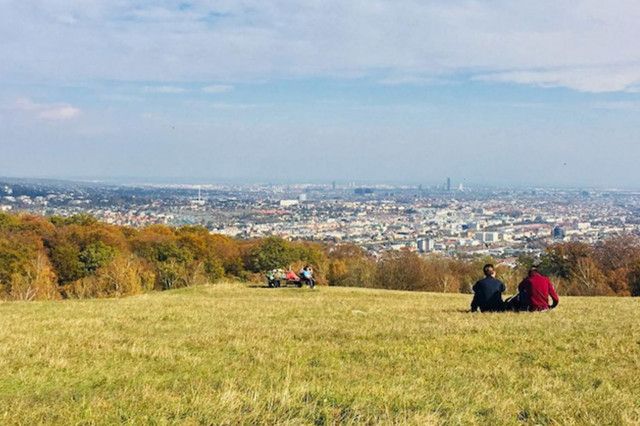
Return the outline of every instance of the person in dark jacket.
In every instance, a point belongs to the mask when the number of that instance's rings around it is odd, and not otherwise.
[[[472,288],[474,292],[474,296],[471,305],[471,311],[475,313],[478,309],[482,312],[495,312],[503,310],[503,305],[502,294],[506,289],[505,285],[499,280],[495,278],[496,274],[494,265],[488,264],[483,267],[485,278],[477,282]]]
[[[549,278],[539,273],[536,266],[530,267],[530,269],[527,277],[519,284],[518,289],[521,295],[521,299],[528,307],[528,311],[544,311],[555,308],[559,302],[559,298],[554,287]],[[552,300],[552,304],[549,306],[549,296]]]

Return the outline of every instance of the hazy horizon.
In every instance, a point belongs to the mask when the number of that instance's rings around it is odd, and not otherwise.
[[[64,176],[60,177],[43,175],[39,176],[26,176],[9,175],[0,177],[0,181],[20,181],[31,182],[40,181],[131,186],[142,185],[169,187],[175,185],[198,186],[212,185],[231,186],[271,185],[278,186],[298,185],[303,186],[330,186],[335,183],[338,187],[345,188],[386,186],[397,187],[411,187],[432,190],[442,189],[446,184],[446,178],[440,181],[380,180],[342,180],[320,179],[309,180],[241,179],[184,177],[166,177],[106,176],[102,177],[90,176]],[[488,183],[461,181],[451,177],[452,193],[458,192],[460,183],[463,185],[463,190],[519,190],[526,191],[533,190],[566,191],[640,191],[640,185],[616,186],[594,185],[570,185],[538,184],[534,182],[516,184],[510,183]]]
[[[370,2],[220,1],[53,1],[42,3],[9,0],[2,3],[0,56],[0,176],[108,179],[124,178],[264,182],[385,182],[435,184],[450,176],[456,184],[507,186],[637,188],[640,180],[640,60],[640,3],[620,0],[605,5],[595,1],[451,1],[375,0]]]

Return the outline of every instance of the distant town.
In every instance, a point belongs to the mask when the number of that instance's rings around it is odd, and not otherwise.
[[[346,242],[357,244],[376,256],[388,250],[408,250],[452,256],[489,255],[511,264],[521,254],[536,255],[553,242],[566,241],[596,242],[611,236],[630,233],[640,235],[640,191],[603,190],[515,189],[467,188],[446,178],[441,185],[410,186],[337,184],[243,185],[180,185],[134,184],[120,185],[101,183],[0,178],[0,211],[19,212],[66,216],[86,212],[107,223],[140,227],[155,224],[182,225],[202,225],[211,232],[244,239],[269,236],[337,243]]]

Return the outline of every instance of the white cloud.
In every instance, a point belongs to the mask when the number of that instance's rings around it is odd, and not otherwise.
[[[564,87],[589,92],[637,90],[640,58],[640,3],[636,0],[612,0],[606,4],[599,0],[505,0],[483,1],[455,0],[375,0],[363,1],[319,0],[304,2],[297,0],[222,0],[215,3],[207,0],[193,0],[186,9],[139,0],[126,1],[92,0],[90,8],[81,1],[51,0],[26,7],[20,2],[12,2],[4,8],[0,20],[4,42],[0,46],[0,77],[70,81],[92,79],[132,81],[195,82],[301,77],[334,77],[373,76],[386,83],[419,84],[449,76],[471,75],[489,81]],[[181,93],[186,89],[172,86],[151,89],[159,93]]]
[[[46,120],[55,121],[68,120],[76,118],[80,115],[81,110],[68,104],[61,103],[49,104],[37,103],[26,97],[16,99],[15,108],[18,110],[30,113],[41,119]]]
[[[640,84],[640,65],[634,66],[616,66],[581,68],[574,68],[554,70],[500,72],[480,75],[473,78],[477,80],[496,82],[508,82],[546,87],[565,87],[579,91],[596,93],[625,91],[630,92],[637,91]]]
[[[206,93],[213,94],[225,93],[234,90],[234,86],[230,85],[216,84],[217,85],[212,85],[206,86],[202,88],[202,91]]]
[[[171,94],[180,94],[188,92],[185,88],[177,86],[172,86],[165,85],[161,86],[145,86],[144,91],[148,93]]]
[[[599,102],[593,105],[594,109],[599,109],[615,111],[640,111],[640,102],[634,101],[608,101],[606,102]]]
[[[444,79],[436,77],[424,77],[408,75],[404,75],[402,76],[389,76],[381,79],[377,82],[384,85],[394,86],[403,85],[414,85],[418,86],[429,85],[437,85],[450,84],[450,82]]]
[[[39,113],[39,117],[44,119],[51,120],[65,120],[72,119],[76,117],[80,114],[80,109],[76,108],[69,105],[61,105],[59,106],[49,107],[43,110]]]

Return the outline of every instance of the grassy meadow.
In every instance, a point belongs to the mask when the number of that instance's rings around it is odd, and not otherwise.
[[[539,314],[466,314],[470,296],[343,288],[287,289],[250,288],[239,284],[218,284],[118,299],[41,302],[0,302],[0,424],[380,424],[526,424],[599,425],[640,424],[640,298],[563,298],[557,311]]]

